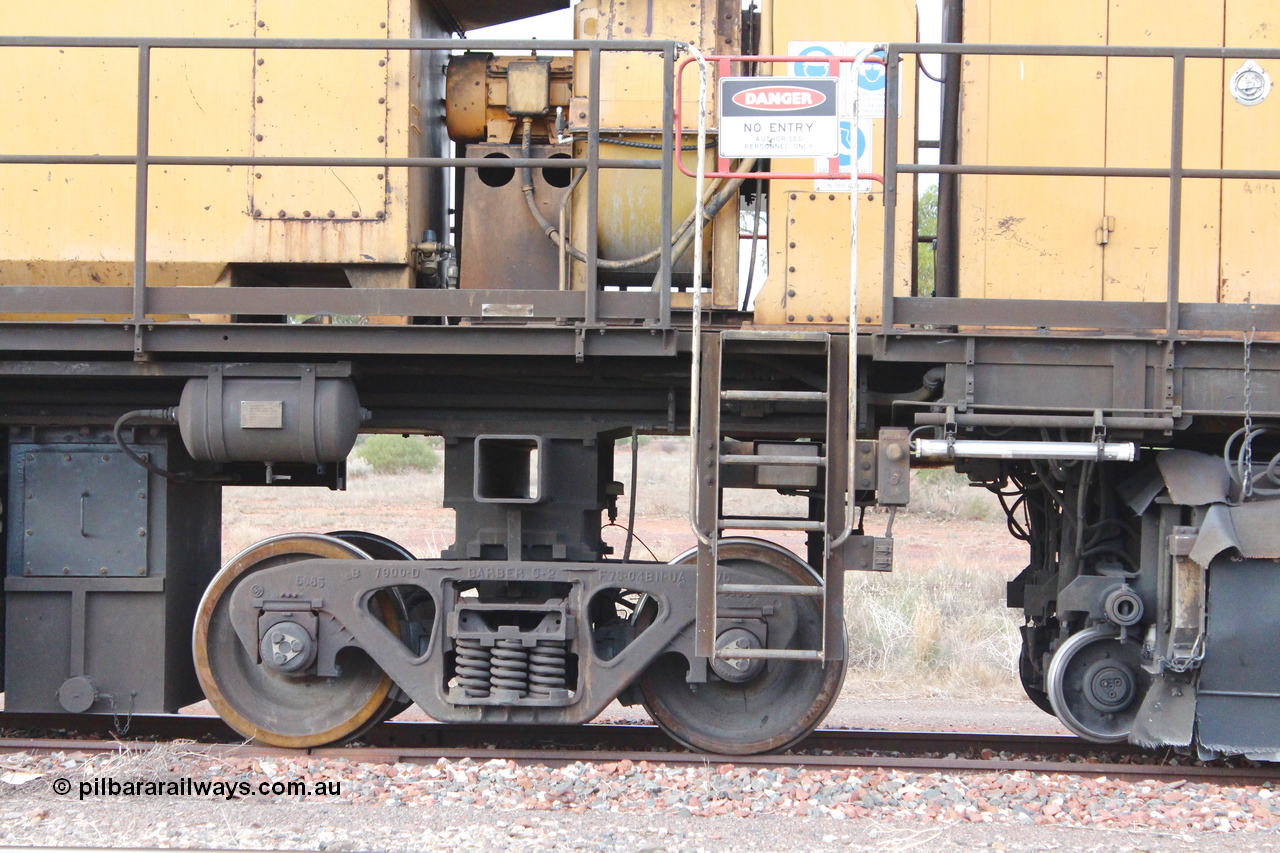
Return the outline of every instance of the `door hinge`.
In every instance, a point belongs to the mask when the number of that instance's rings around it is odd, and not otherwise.
[[[1102,216],[1101,224],[1096,233],[1096,242],[1100,245],[1106,246],[1109,242],[1111,233],[1115,230],[1115,216]]]

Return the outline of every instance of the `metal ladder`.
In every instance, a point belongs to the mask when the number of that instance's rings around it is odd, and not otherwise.
[[[698,539],[695,654],[710,659],[779,659],[821,661],[843,656],[843,575],[840,546],[849,538],[852,516],[846,504],[852,434],[849,418],[849,336],[826,333],[753,330],[730,330],[701,333],[698,408],[691,425],[694,454],[692,520]],[[822,598],[823,646],[817,649],[715,649],[720,596],[727,594],[765,594]],[[821,585],[721,583],[717,575],[719,541],[724,530],[792,530],[821,535],[824,566]],[[776,455],[722,453],[721,414],[725,401],[823,403],[825,414],[825,433],[820,455]],[[823,520],[794,517],[723,516],[721,505],[721,467],[729,465],[814,467],[824,471],[825,501]],[[795,345],[821,345],[827,357],[827,389],[823,391],[750,390],[724,388],[722,357],[738,344],[780,352]]]

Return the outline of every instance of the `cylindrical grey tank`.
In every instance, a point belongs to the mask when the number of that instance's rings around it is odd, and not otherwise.
[[[184,388],[178,410],[178,422],[184,444],[195,461],[284,463],[288,462],[327,463],[345,459],[353,446],[366,411],[361,408],[353,381],[343,378],[317,378],[307,375],[299,378],[266,378],[216,377],[190,379]]]

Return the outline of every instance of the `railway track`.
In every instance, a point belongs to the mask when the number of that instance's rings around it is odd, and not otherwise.
[[[387,722],[371,730],[359,744],[292,750],[246,743],[217,718],[191,715],[133,716],[126,730],[121,736],[111,717],[75,718],[75,737],[64,732],[71,724],[54,715],[0,714],[0,753],[67,751],[99,752],[120,750],[123,736],[133,749],[146,749],[175,740],[194,741],[192,749],[213,755],[315,757],[374,763],[428,763],[440,759],[511,760],[521,764],[560,766],[577,762],[607,763],[619,761],[767,767],[800,766],[828,769],[881,768],[923,773],[978,774],[1022,772],[1172,781],[1179,780],[1253,786],[1280,780],[1280,766],[1256,766],[1233,762],[1195,763],[1185,757],[1153,753],[1123,744],[1100,747],[1071,736],[974,733],[819,729],[787,754],[743,757],[689,752],[651,725],[548,726],[515,730],[477,725],[451,725],[423,722]]]

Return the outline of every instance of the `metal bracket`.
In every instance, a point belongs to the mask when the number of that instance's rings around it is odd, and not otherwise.
[[[884,506],[904,506],[909,502],[910,464],[909,431],[904,428],[884,428],[879,431],[878,450],[876,473],[877,504]]]
[[[955,459],[955,445],[957,429],[956,412],[956,407],[952,405],[946,406],[944,428],[944,437],[947,447],[947,459]]]
[[[961,410],[965,410],[975,401],[975,381],[974,368],[976,360],[976,340],[973,336],[966,339],[965,397]]]
[[[893,567],[893,540],[891,536],[880,537],[855,535],[846,540],[846,555],[843,561],[845,570],[851,571],[891,572]]]
[[[1185,672],[1199,666],[1205,651],[1205,569],[1189,557],[1199,533],[1199,528],[1178,526],[1173,528],[1168,540],[1168,548],[1171,564],[1170,590],[1171,602],[1170,630],[1165,664],[1166,668],[1178,672]]]

